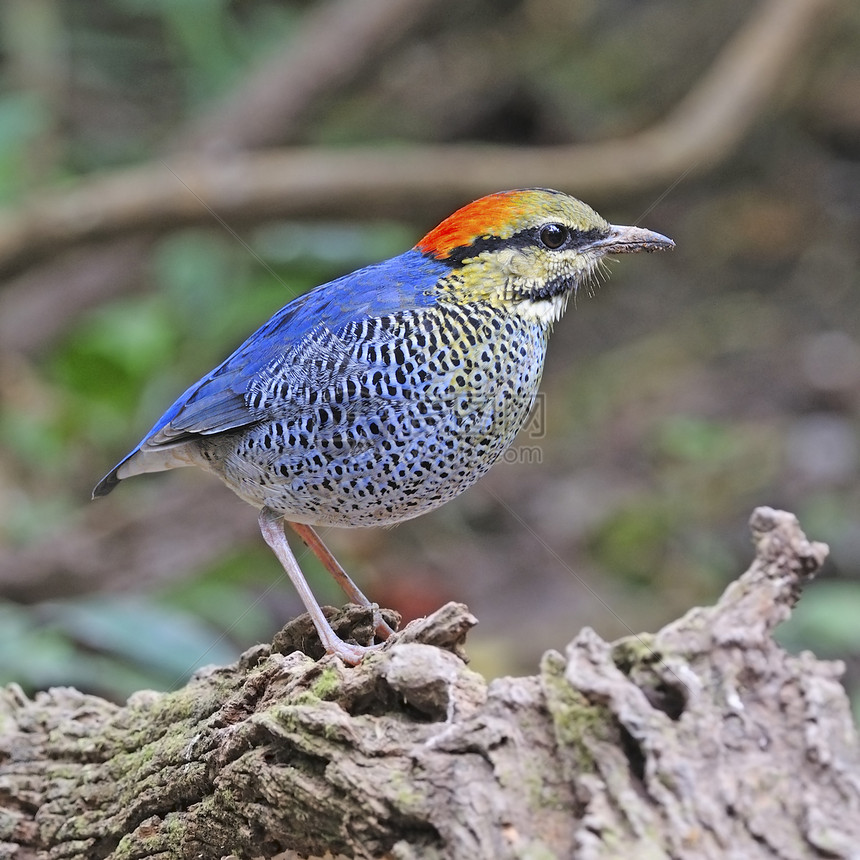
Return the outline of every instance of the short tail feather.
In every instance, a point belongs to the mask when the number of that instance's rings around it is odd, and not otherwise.
[[[138,453],[139,449],[135,449],[112,468],[98,483],[94,488],[92,492],[92,499],[100,498],[109,494],[118,484],[122,480],[118,473],[120,468]]]
[[[132,451],[101,479],[92,492],[93,499],[108,495],[122,479],[145,473],[162,471],[180,467],[196,465],[192,455],[193,447],[189,440],[181,443],[150,448],[144,443]]]

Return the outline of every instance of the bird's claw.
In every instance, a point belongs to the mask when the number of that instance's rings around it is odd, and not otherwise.
[[[336,641],[324,643],[326,654],[330,654],[339,658],[347,665],[354,666],[361,662],[367,655],[381,649],[384,643],[376,643],[372,645],[366,646],[344,642],[344,641],[336,637]]]

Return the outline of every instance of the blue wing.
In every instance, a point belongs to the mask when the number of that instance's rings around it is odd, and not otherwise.
[[[105,495],[118,483],[117,470],[145,448],[149,449],[174,445],[195,435],[209,435],[234,429],[266,419],[268,413],[248,406],[247,395],[250,387],[271,363],[281,360],[286,354],[299,352],[303,340],[322,325],[334,332],[357,320],[430,305],[435,302],[434,287],[439,278],[450,271],[449,265],[427,257],[414,248],[379,264],[369,266],[318,287],[290,302],[276,313],[221,364],[185,391],[153,426],[137,447],[95,487],[94,496]]]

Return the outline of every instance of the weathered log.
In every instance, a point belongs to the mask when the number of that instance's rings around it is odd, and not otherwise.
[[[185,688],[171,693],[139,692],[122,707],[63,687],[28,698],[12,684],[0,694],[0,858],[252,858],[293,850],[303,854],[409,858],[854,858],[860,856],[860,749],[840,679],[841,664],[787,653],[770,637],[826,557],[826,546],[806,540],[793,515],[761,507],[752,515],[756,560],[712,608],[697,608],[658,632],[607,643],[587,628],[562,653],[547,652],[537,676],[487,681],[467,668],[460,649],[474,619],[462,605],[449,604],[427,619],[412,623],[356,668],[302,653],[320,647],[305,616],[288,625],[272,644],[250,649],[232,666],[201,670]],[[361,639],[371,631],[367,614],[353,606],[335,616],[341,634]]]

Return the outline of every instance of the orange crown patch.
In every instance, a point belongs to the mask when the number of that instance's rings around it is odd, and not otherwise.
[[[509,227],[511,236],[516,225],[512,223],[511,214],[516,198],[528,192],[520,191],[505,191],[486,196],[462,207],[443,221],[420,240],[414,247],[426,254],[431,254],[438,259],[445,259],[457,248],[471,244],[476,238],[489,235],[500,235],[504,227]]]

